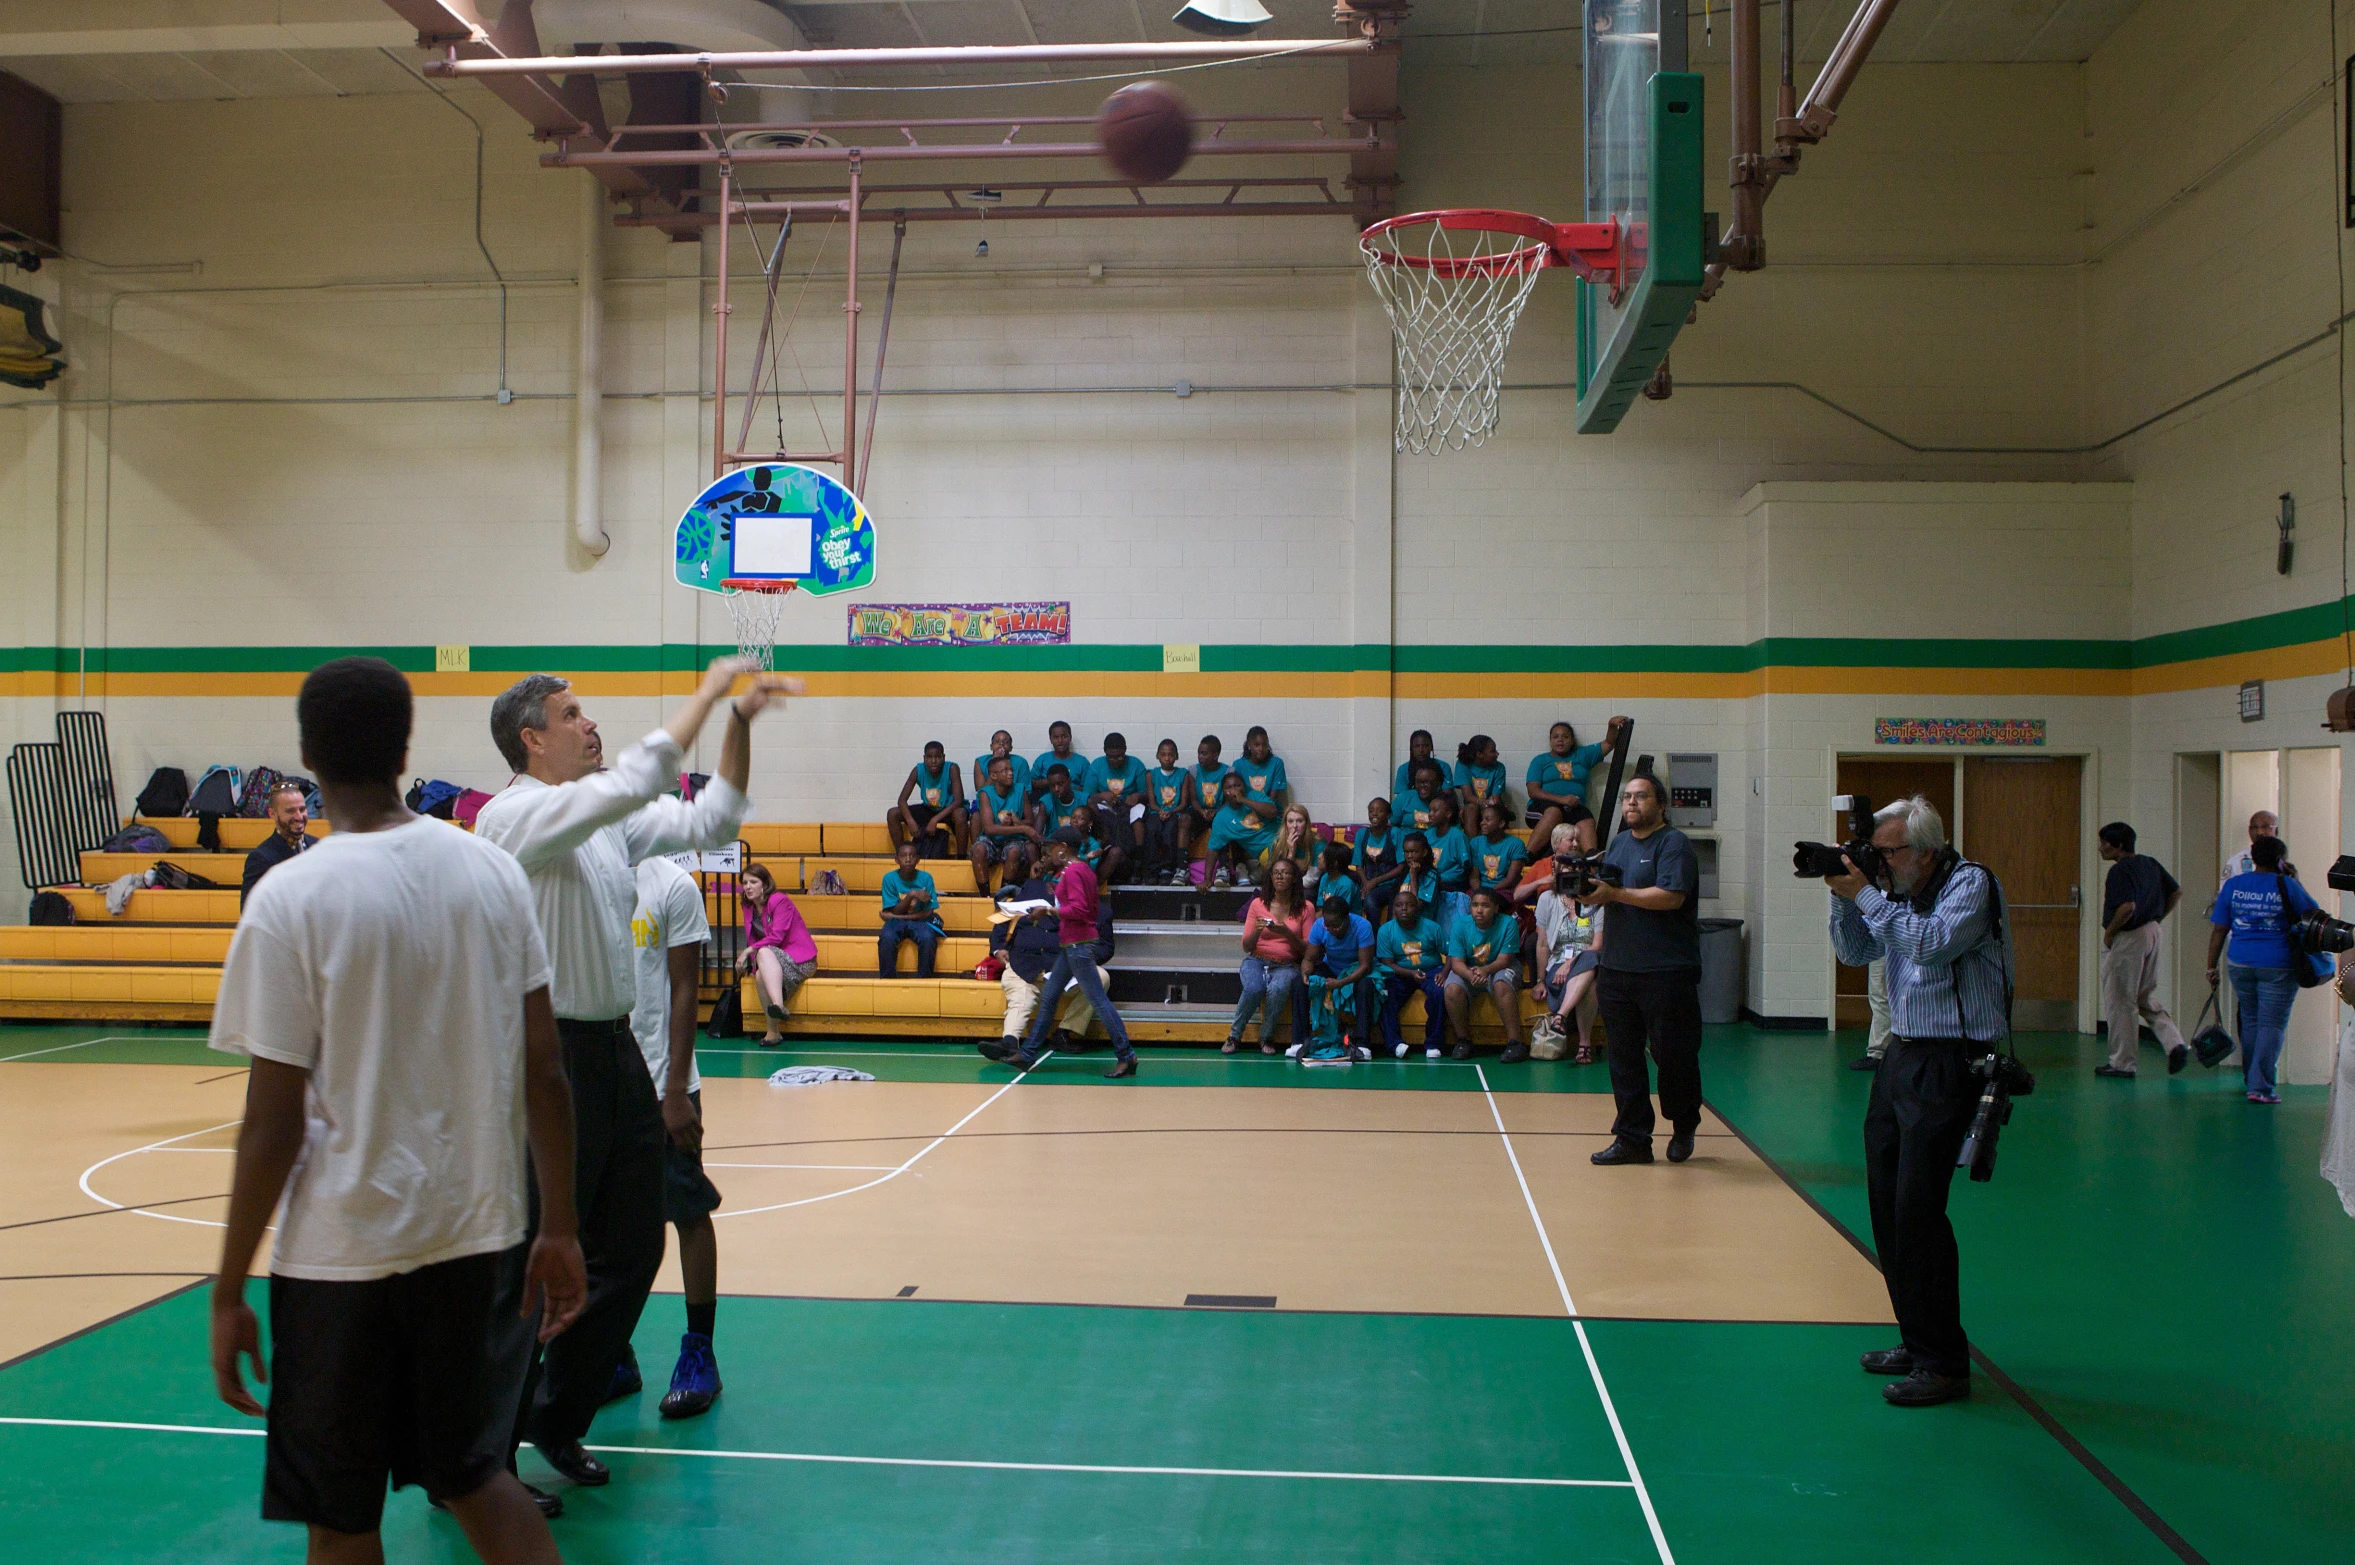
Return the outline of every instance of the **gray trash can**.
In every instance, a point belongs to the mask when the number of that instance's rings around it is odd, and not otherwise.
[[[1699,992],[1700,1011],[1704,1024],[1721,1025],[1738,1022],[1743,998],[1745,970],[1741,935],[1742,919],[1704,918],[1699,920],[1699,941],[1702,971]]]

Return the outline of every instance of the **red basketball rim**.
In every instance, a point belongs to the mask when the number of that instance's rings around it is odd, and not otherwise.
[[[721,584],[723,588],[750,593],[786,594],[796,590],[796,581],[767,578],[727,578]]]
[[[1397,216],[1374,223],[1360,232],[1361,248],[1379,264],[1412,266],[1448,279],[1510,275],[1561,263],[1556,248],[1560,240],[1560,226],[1537,215],[1502,209],[1444,209]],[[1452,231],[1504,233],[1533,242],[1496,254],[1463,258],[1417,256],[1398,249],[1383,249],[1368,243],[1377,237],[1410,226],[1429,224]]]

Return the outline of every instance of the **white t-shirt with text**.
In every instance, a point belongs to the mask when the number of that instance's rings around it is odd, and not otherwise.
[[[631,1028],[642,1052],[658,1099],[662,1096],[669,1058],[668,1015],[671,994],[668,961],[671,948],[703,945],[711,935],[702,892],[693,876],[671,858],[655,857],[642,860],[636,868],[637,902],[631,925],[635,961],[636,998],[631,1014]],[[689,1091],[701,1089],[700,1071],[690,1065]]]
[[[210,1046],[308,1070],[305,1146],[285,1190],[271,1265],[276,1275],[330,1281],[366,1281],[516,1245],[525,1238],[524,996],[551,983],[551,972],[523,870],[510,855],[446,822],[424,818],[385,831],[334,834],[263,878],[246,904],[223,971]]]

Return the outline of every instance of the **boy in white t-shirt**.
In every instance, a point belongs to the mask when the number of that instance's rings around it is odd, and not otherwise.
[[[342,658],[311,672],[298,700],[302,761],[320,785],[333,836],[263,879],[248,901],[223,970],[211,1045],[252,1059],[220,1269],[212,1291],[211,1357],[219,1395],[239,1412],[264,1413],[240,1376],[241,1355],[270,1387],[262,1515],[309,1525],[311,1559],[375,1559],[386,1485],[418,1484],[453,1513],[485,1561],[558,1561],[544,1517],[522,1484],[483,1448],[492,1303],[502,1262],[526,1242],[526,1144],[542,1193],[538,1233],[521,1264],[549,1337],[578,1315],[587,1293],[574,1207],[572,1109],[549,993],[550,970],[523,871],[508,854],[400,802],[413,705],[406,679],[381,659]],[[284,1191],[270,1271],[271,1365],[261,1366],[257,1319],[243,1296],[252,1258]]]
[[[704,1172],[701,1157],[701,1082],[694,1056],[702,949],[711,936],[701,888],[680,861],[683,856],[645,858],[636,869],[637,902],[631,925],[636,964],[636,1000],[631,1015],[632,1030],[662,1100],[684,1097],[693,1107],[691,1121],[667,1134],[664,1152],[664,1214],[677,1233],[687,1326],[670,1386],[658,1409],[664,1419],[690,1418],[708,1409],[721,1390],[713,1345],[716,1311],[716,1236],[710,1215],[721,1203],[721,1196]],[[616,1393],[633,1394],[642,1387],[634,1353],[626,1350],[616,1378]]]

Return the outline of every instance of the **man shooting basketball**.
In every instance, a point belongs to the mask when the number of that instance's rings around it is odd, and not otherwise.
[[[588,1266],[589,1299],[575,1324],[548,1345],[542,1374],[528,1324],[510,1324],[520,1296],[497,1319],[494,1382],[505,1404],[487,1438],[511,1460],[516,1444],[529,1437],[557,1472],[584,1486],[607,1483],[611,1472],[580,1444],[638,1319],[664,1250],[664,1142],[694,1126],[697,1109],[683,1085],[659,1099],[629,1022],[637,990],[631,921],[638,894],[632,866],[655,854],[730,846],[748,809],[749,725],[776,695],[799,691],[800,681],[762,673],[732,705],[716,777],[692,802],[663,797],[712,708],[752,666],[745,658],[723,658],[667,724],[608,759],[598,730],[567,681],[543,673],[526,677],[495,700],[491,734],[517,777],[479,816],[476,835],[511,852],[525,870],[554,971],[553,1005],[574,1099],[581,1242]]]

